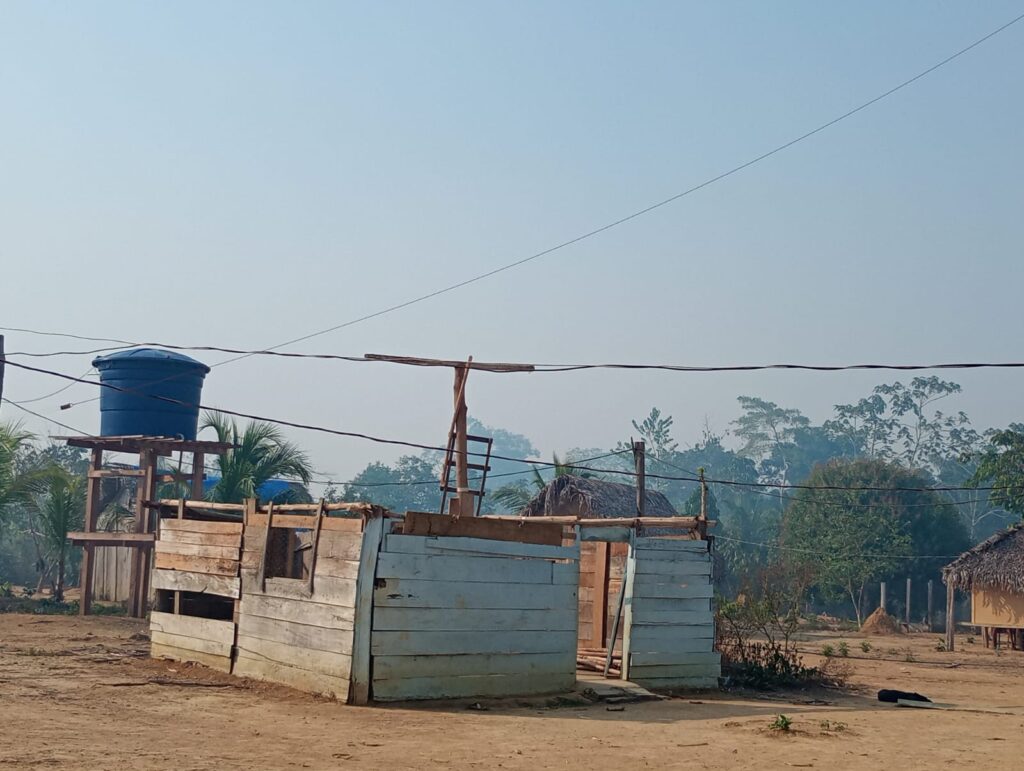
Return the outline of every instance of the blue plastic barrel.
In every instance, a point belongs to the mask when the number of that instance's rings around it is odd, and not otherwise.
[[[101,436],[123,436],[178,437],[192,441],[197,437],[198,411],[204,378],[210,369],[207,365],[181,354],[157,349],[140,348],[95,358],[91,364],[99,371],[100,382],[117,387],[100,389]]]

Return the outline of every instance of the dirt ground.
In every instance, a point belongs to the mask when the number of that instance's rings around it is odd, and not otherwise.
[[[932,769],[964,764],[984,769],[1018,764],[1024,740],[1024,653],[990,651],[959,637],[960,649],[953,654],[935,651],[938,635],[863,638],[858,635],[812,634],[800,646],[818,653],[824,644],[848,643],[852,691],[778,694],[764,696],[706,693],[620,707],[560,705],[487,702],[485,710],[467,710],[467,704],[363,708],[349,707],[280,687],[220,675],[199,667],[147,659],[146,625],[119,617],[48,617],[0,614],[0,767],[73,769],[200,769],[379,768],[383,769],[468,768],[546,769],[725,768]],[[936,701],[960,704],[966,711],[908,710],[876,702],[875,693],[880,686],[918,691]],[[767,728],[779,713],[793,719],[789,733]],[[870,640],[871,651],[861,650],[863,639]]]

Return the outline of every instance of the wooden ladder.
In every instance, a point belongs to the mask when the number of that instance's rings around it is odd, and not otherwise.
[[[481,472],[479,479],[480,484],[478,489],[471,489],[466,491],[475,497],[475,509],[474,516],[479,516],[485,491],[487,474],[491,469],[489,464],[493,443],[493,438],[483,436],[466,434],[466,442],[486,446],[482,463],[467,462],[466,466],[468,470]],[[441,478],[440,490],[443,492],[440,507],[440,513],[445,514],[449,494],[458,495],[460,490],[451,484],[451,476],[455,463],[457,431],[454,425],[449,434]]]

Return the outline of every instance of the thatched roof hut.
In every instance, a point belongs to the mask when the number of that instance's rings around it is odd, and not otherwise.
[[[957,589],[967,591],[984,588],[996,589],[1024,595],[1024,526],[1016,525],[991,537],[967,551],[942,569],[944,581]]]
[[[542,489],[527,505],[521,513],[522,516],[573,516],[585,518],[614,518],[636,516],[636,488],[632,486],[603,480],[569,475],[563,475],[556,478]],[[648,489],[645,493],[645,517],[672,517],[680,515],[664,495]]]

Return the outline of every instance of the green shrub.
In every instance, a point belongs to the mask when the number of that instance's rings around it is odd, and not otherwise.
[[[783,714],[779,714],[768,726],[770,730],[786,732],[791,731],[792,719]]]

